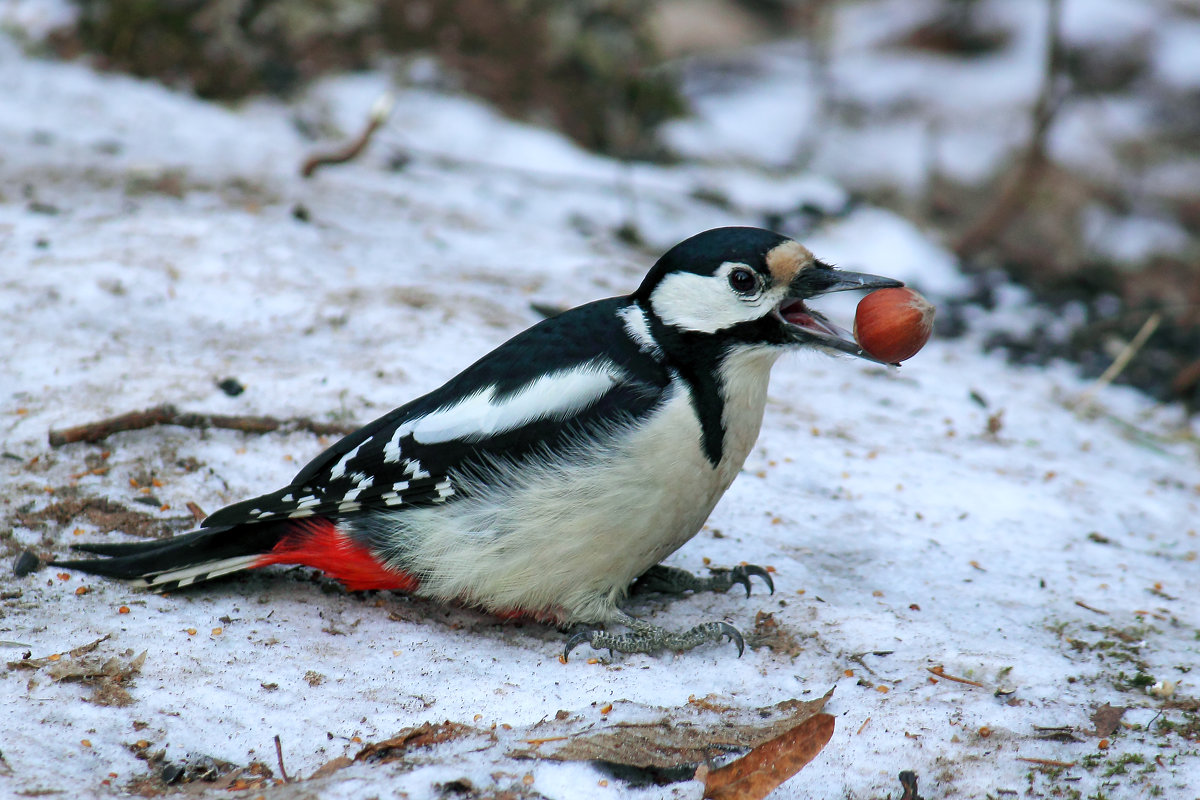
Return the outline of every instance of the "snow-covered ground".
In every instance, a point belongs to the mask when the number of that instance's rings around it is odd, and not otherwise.
[[[832,742],[778,797],[898,797],[897,772],[915,770],[925,796],[1197,797],[1200,793],[1200,727],[1193,670],[1200,662],[1200,451],[1178,408],[1157,406],[1129,390],[1102,388],[1085,414],[1071,406],[1088,388],[1066,367],[1019,371],[979,349],[983,330],[1030,321],[1025,294],[1012,288],[964,339],[935,341],[899,371],[813,354],[777,366],[761,440],[705,530],[669,561],[692,570],[742,561],[773,566],[777,591],[638,601],[636,612],[673,629],[720,617],[748,632],[766,611],[796,647],[706,647],[684,654],[560,659],[560,633],[387,595],[349,596],[298,571],[246,576],[166,597],[48,568],[22,578],[0,573],[0,652],[6,661],[47,657],[108,637],[89,655],[122,667],[145,651],[145,663],[123,683],[128,702],[44,668],[0,671],[0,794],[114,794],[160,769],[139,756],[165,750],[165,762],[196,765],[202,757],[276,768],[275,735],[293,777],[426,721],[521,731],[558,713],[596,727],[681,710],[692,697],[746,709],[834,693],[825,709],[838,717]],[[97,445],[47,446],[47,431],[165,402],[193,411],[364,422],[429,389],[538,318],[530,302],[567,306],[631,290],[660,251],[687,235],[715,225],[761,224],[765,214],[845,205],[839,186],[811,176],[776,178],[738,166],[631,167],[583,153],[554,134],[506,121],[472,100],[402,87],[390,122],[364,159],[301,179],[298,165],[316,148],[295,122],[354,133],[389,79],[381,74],[325,81],[291,106],[257,101],[234,111],[83,65],[34,61],[0,38],[0,546],[10,564],[23,549],[64,556],[72,542],[122,539],[86,518],[38,523],[38,512],[97,497],[178,525],[190,501],[207,510],[281,485],[328,442],[307,433],[260,435],[163,427],[119,434]],[[700,797],[700,782],[634,788],[590,764],[511,759],[503,746],[433,746],[416,758],[384,765],[358,764],[311,783],[253,789],[248,796],[435,797],[460,778],[483,792],[509,789],[552,797]],[[949,254],[893,213],[863,206],[822,223],[804,239],[826,261],[906,279],[942,302],[964,289]],[[1105,704],[1128,709],[1116,727],[1092,717]],[[634,249],[615,233],[630,224],[647,244]],[[233,398],[216,385],[230,376],[247,387]]]

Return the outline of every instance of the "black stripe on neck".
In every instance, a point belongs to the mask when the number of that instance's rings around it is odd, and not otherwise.
[[[699,421],[701,430],[701,446],[705,456],[715,469],[723,456],[725,431],[723,413],[725,403],[720,384],[719,370],[726,348],[720,336],[683,331],[667,325],[653,313],[646,313],[651,334],[662,350],[670,367],[674,370],[688,387],[690,400]]]

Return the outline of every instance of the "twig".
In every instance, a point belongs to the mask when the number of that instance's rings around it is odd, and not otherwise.
[[[1112,363],[1080,397],[1077,406],[1082,409],[1087,408],[1098,391],[1112,383],[1126,367],[1162,322],[1162,315],[1158,312],[1154,312],[1147,319],[1135,335],[1126,345],[1117,356]]]
[[[1087,604],[1082,601],[1076,600],[1075,605],[1098,614],[1104,615],[1108,615],[1109,612],[1093,607]]]
[[[961,683],[978,687],[984,687],[983,683],[968,679],[962,678],[944,673],[944,667],[940,665],[933,667],[928,667],[927,670],[938,677],[955,682]]]
[[[369,114],[367,124],[357,138],[336,152],[314,154],[304,161],[301,171],[302,176],[308,178],[319,168],[326,165],[345,163],[355,158],[363,152],[375,133],[387,120],[390,115],[394,102],[390,92],[385,92],[374,103]]]
[[[207,515],[198,504],[192,501],[187,501],[186,507],[193,517],[196,523],[201,523],[207,516]]]
[[[851,655],[848,659],[860,665],[869,673],[878,677],[878,675],[862,658],[867,655],[882,656],[892,655],[895,651],[864,651],[864,652]]]
[[[525,743],[536,746],[546,743],[558,741],[566,741],[571,737],[565,736],[555,736],[553,737],[549,737],[533,739],[528,739],[524,740]]]
[[[277,762],[281,777],[285,783],[290,783],[291,780],[286,771],[284,765],[282,751],[281,740],[279,735],[274,735],[274,742],[277,758]]]
[[[989,208],[959,238],[952,248],[960,258],[967,258],[975,254],[1004,231],[1024,206],[1031,195],[1046,163],[1046,138],[1062,99],[1056,90],[1064,59],[1064,50],[1061,33],[1061,0],[1047,0],[1048,15],[1046,63],[1041,89],[1032,111],[1032,127],[1029,143],[1023,157],[1006,186]]]
[[[1068,762],[1046,759],[1019,757],[1017,760],[1038,765],[1060,768],[1069,768],[1075,766],[1076,762]]]
[[[233,416],[182,412],[168,404],[128,413],[95,422],[49,432],[49,444],[53,447],[79,442],[93,443],[102,440],[115,433],[142,429],[160,425],[171,425],[201,429],[214,428],[238,430],[243,432],[261,434],[273,432],[282,428],[304,430],[317,435],[344,435],[355,430],[356,426],[322,423],[306,418],[279,419],[267,416]]]

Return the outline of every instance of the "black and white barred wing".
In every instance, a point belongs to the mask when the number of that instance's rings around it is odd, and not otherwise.
[[[510,380],[487,383],[466,395],[447,387],[393,412],[340,441],[301,470],[291,485],[276,492],[222,509],[205,520],[205,527],[288,518],[351,516],[364,511],[432,505],[452,500],[464,490],[454,478],[500,460],[518,462],[536,452],[550,451],[581,431],[597,429],[648,411],[661,397],[659,388],[634,379],[612,361],[601,357],[519,383]],[[446,397],[456,398],[453,402],[437,402]]]

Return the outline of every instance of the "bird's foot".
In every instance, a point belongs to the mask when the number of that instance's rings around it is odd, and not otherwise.
[[[755,565],[741,565],[730,568],[711,568],[709,577],[701,577],[679,568],[659,564],[650,568],[633,583],[632,591],[636,594],[647,593],[682,594],[689,591],[696,592],[707,591],[724,592],[736,584],[744,586],[748,598],[751,593],[751,576],[757,576],[763,579],[772,595],[774,591],[773,581],[767,570]]]
[[[566,661],[574,648],[586,642],[594,649],[625,653],[653,653],[663,650],[685,651],[707,643],[718,643],[727,638],[737,646],[739,658],[744,653],[744,640],[742,634],[730,624],[719,621],[705,622],[683,632],[674,632],[631,618],[627,624],[634,629],[630,633],[619,634],[593,629],[581,630],[570,636],[564,649],[563,660]]]

